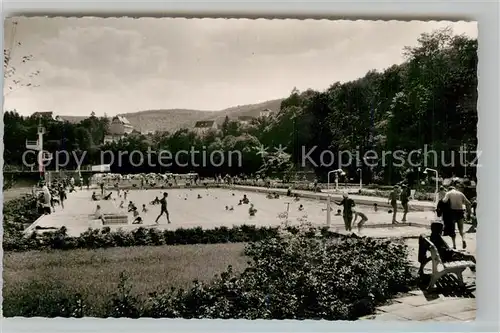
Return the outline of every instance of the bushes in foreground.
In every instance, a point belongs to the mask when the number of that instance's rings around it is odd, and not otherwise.
[[[3,245],[4,251],[19,251],[38,250],[57,249],[61,250],[106,248],[115,247],[148,246],[173,245],[230,243],[258,241],[270,237],[277,237],[280,228],[274,227],[259,227],[247,225],[228,227],[219,227],[212,229],[204,229],[200,227],[187,229],[167,230],[158,230],[154,228],[147,228],[141,227],[129,232],[121,230],[111,231],[108,226],[101,229],[89,229],[77,237],[71,237],[67,235],[67,230],[64,226],[55,231],[38,234],[34,232],[27,236],[20,231],[4,236]]]
[[[353,320],[373,312],[376,306],[385,302],[397,293],[409,290],[415,284],[405,245],[353,236],[336,236],[324,231],[319,234],[317,230],[308,229],[285,233],[249,244],[244,252],[251,258],[249,266],[242,274],[234,273],[230,267],[209,283],[194,281],[191,287],[184,289],[174,289],[152,293],[144,298],[130,293],[130,282],[125,275],[120,275],[120,284],[116,294],[110,295],[107,309],[98,311],[85,302],[85,295],[76,291],[63,293],[59,290],[49,290],[30,298],[30,289],[23,288],[20,295],[11,295],[11,299],[4,302],[4,316],[51,316],[75,317],[90,316],[105,317],[202,318],[241,319],[306,319]]]

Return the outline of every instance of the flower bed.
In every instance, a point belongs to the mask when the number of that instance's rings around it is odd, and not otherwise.
[[[405,245],[352,236],[342,236],[309,228],[305,230],[298,229],[248,244],[245,254],[251,258],[248,269],[241,273],[234,273],[230,267],[211,282],[204,283],[196,281],[186,289],[173,289],[151,294],[143,299],[131,293],[130,284],[125,275],[120,273],[120,283],[115,295],[109,295],[109,308],[98,312],[89,304],[85,303],[84,291],[53,292],[30,298],[30,291],[23,289],[22,294],[16,296],[17,300],[22,299],[23,303],[40,305],[36,307],[23,306],[18,302],[18,309],[7,309],[19,316],[51,316],[72,317],[94,316],[99,317],[208,318],[235,319],[306,319],[353,320],[372,313],[376,306],[383,304],[398,293],[407,291],[416,284]]]

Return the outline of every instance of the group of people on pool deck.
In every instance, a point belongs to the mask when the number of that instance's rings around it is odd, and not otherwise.
[[[350,198],[348,194],[343,194],[343,199],[339,202],[333,201],[338,205],[343,207],[343,211],[337,210],[337,215],[342,215],[344,223],[345,230],[351,233],[353,224],[355,224],[359,216],[360,220],[357,225],[358,233],[364,225],[368,220],[366,215],[360,211],[355,209],[355,204],[354,200]]]

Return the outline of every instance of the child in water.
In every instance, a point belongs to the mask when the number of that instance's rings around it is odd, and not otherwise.
[[[249,199],[247,198],[246,193],[243,197],[242,202],[244,204],[248,204],[249,203]]]
[[[254,207],[253,203],[252,205],[251,203],[249,210],[249,215],[251,216],[255,216],[255,214],[257,211]]]
[[[142,219],[139,214],[139,212],[138,212],[136,207],[133,207],[133,215],[135,219],[134,220],[132,223],[133,224],[142,224]]]

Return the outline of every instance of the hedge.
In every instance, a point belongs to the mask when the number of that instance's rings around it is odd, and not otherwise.
[[[155,228],[147,228],[141,227],[129,232],[121,230],[111,231],[108,226],[101,229],[89,229],[77,237],[71,237],[67,235],[67,230],[64,226],[57,230],[38,234],[34,232],[27,236],[21,232],[11,233],[3,238],[3,251],[19,251],[58,249],[56,250],[89,249],[119,247],[172,245],[199,244],[212,244],[256,241],[271,237],[276,237],[279,232],[279,227],[258,227],[249,225],[229,227],[219,227],[212,229],[203,229],[199,227],[187,229],[180,228],[176,230],[159,230]]]
[[[100,317],[205,318],[236,319],[304,319],[353,320],[372,313],[376,306],[383,304],[398,293],[408,291],[417,284],[409,261],[406,245],[354,236],[333,236],[329,232],[310,229],[285,233],[251,243],[246,247],[245,254],[251,258],[248,268],[242,273],[234,273],[230,267],[211,282],[205,283],[196,281],[187,289],[172,289],[150,294],[142,298],[131,293],[131,283],[123,273],[119,277],[120,282],[116,294],[109,296],[109,304],[105,309],[97,310],[85,302],[85,294],[55,289],[34,295],[29,288],[24,288],[4,302],[4,316],[80,317],[89,316]]]

